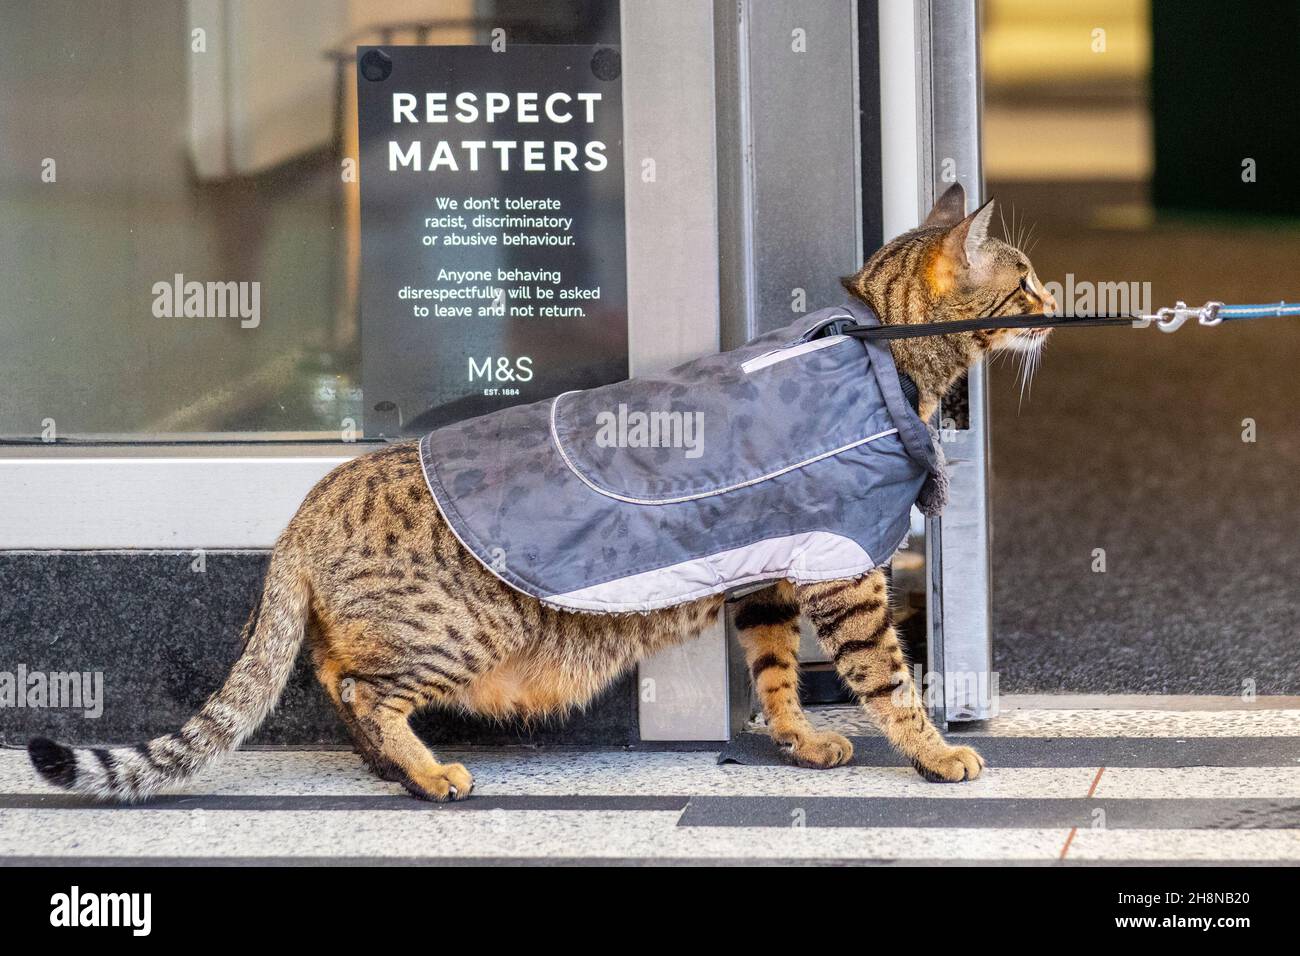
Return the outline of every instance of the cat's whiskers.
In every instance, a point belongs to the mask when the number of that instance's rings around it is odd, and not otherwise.
[[[1018,410],[1022,409],[1026,397],[1032,397],[1032,381],[1039,365],[1046,340],[1046,336],[1036,336],[1031,332],[1022,334],[1020,338],[1029,338],[1033,340],[1029,348],[1016,351],[1019,357],[1018,376],[1020,387]]]

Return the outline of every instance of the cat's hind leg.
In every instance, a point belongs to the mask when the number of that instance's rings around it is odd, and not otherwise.
[[[467,679],[469,675],[440,671],[441,677],[421,669],[420,662],[390,653],[347,655],[339,647],[340,628],[331,632],[325,623],[314,617],[308,630],[317,677],[333,703],[364,761],[382,779],[398,782],[418,798],[442,801],[468,797],[474,781],[461,764],[441,765],[409,726],[409,718],[418,708],[444,699]],[[373,637],[385,632],[373,626],[365,631],[373,638],[369,643],[381,648],[385,643]]]
[[[339,664],[325,653],[321,643],[313,641],[312,646],[316,675],[340,718],[353,740],[358,753],[370,769],[382,779],[396,782],[401,780],[400,771],[385,756],[361,725],[352,707],[355,697],[355,679],[344,675]],[[309,641],[313,638],[309,627]]]
[[[955,782],[978,778],[984,766],[983,758],[971,747],[948,745],[930,720],[912,680],[891,618],[884,572],[878,569],[857,580],[834,581],[800,586],[797,590],[798,601],[817,629],[819,641],[863,707],[897,751],[907,758],[924,778],[932,782]]]
[[[473,777],[460,763],[441,764],[411,728],[409,721],[417,706],[408,696],[387,686],[383,679],[354,679],[343,699],[355,719],[356,733],[364,740],[363,749],[375,752],[383,769],[376,768],[383,777],[386,771],[416,797],[439,802],[466,799],[473,789]]]
[[[800,706],[798,687],[799,610],[792,587],[787,581],[739,598],[733,620],[771,737],[798,764],[805,767],[828,768],[847,763],[853,755],[852,743],[840,734],[813,728]]]

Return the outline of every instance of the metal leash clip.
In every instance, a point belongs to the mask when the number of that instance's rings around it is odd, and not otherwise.
[[[1143,315],[1133,322],[1134,327],[1143,328],[1148,327],[1153,321],[1162,332],[1169,333],[1176,331],[1190,319],[1195,317],[1200,325],[1213,326],[1223,322],[1219,312],[1224,303],[1217,301],[1211,301],[1199,307],[1189,307],[1185,302],[1178,300],[1174,307],[1162,307],[1153,315]]]
[[[1224,306],[1224,302],[1212,300],[1203,305],[1199,310],[1198,323],[1204,326],[1214,326],[1220,324],[1223,320],[1218,311]]]

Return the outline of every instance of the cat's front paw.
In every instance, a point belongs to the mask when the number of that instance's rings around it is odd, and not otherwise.
[[[946,746],[943,748],[932,751],[913,759],[913,765],[919,774],[929,782],[958,782],[977,779],[985,765],[983,758],[972,748],[965,746]]]
[[[778,741],[783,751],[788,754],[795,763],[802,767],[821,769],[836,767],[849,762],[853,755],[853,745],[846,737],[831,731],[813,731],[809,730],[787,739]]]
[[[469,797],[474,787],[473,777],[462,764],[438,765],[422,776],[418,781],[407,779],[402,781],[412,794],[419,798],[436,802],[459,801]]]

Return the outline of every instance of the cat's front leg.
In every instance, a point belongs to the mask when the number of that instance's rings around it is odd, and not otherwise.
[[[835,581],[801,586],[796,590],[799,603],[817,629],[820,643],[869,716],[896,749],[906,757],[924,778],[932,782],[955,782],[977,778],[985,765],[982,758],[972,747],[948,745],[930,720],[911,678],[893,623],[883,570],[878,569],[857,580]]]
[[[775,742],[801,767],[828,768],[847,763],[853,755],[852,743],[839,733],[814,729],[801,709],[798,690],[799,611],[792,587],[787,581],[745,596],[738,601],[733,618],[770,734]]]

